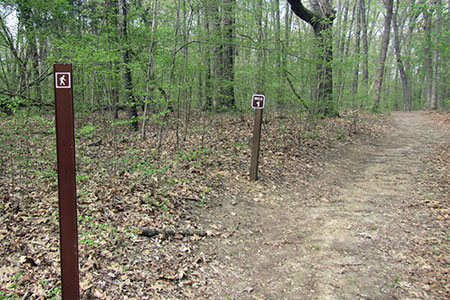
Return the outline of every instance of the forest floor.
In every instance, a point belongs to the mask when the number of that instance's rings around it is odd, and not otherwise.
[[[393,126],[391,132],[379,138],[361,140],[355,144],[343,146],[328,153],[320,165],[320,172],[305,183],[293,176],[270,187],[263,182],[254,184],[231,179],[233,188],[239,192],[225,195],[216,207],[203,216],[206,223],[235,229],[230,237],[204,240],[201,248],[211,259],[208,269],[210,282],[208,291],[213,299],[448,299],[450,295],[449,209],[448,162],[450,135],[447,127],[437,126],[422,112],[392,114]],[[435,160],[447,160],[438,172],[428,162]],[[438,173],[444,176],[435,178]]]
[[[156,133],[144,140],[128,132],[126,126],[113,128],[105,122],[79,117],[76,122],[78,216],[81,299],[448,299],[450,295],[449,207],[450,119],[447,112],[414,112],[383,115],[360,114],[355,134],[352,115],[330,120],[309,120],[306,116],[265,114],[261,148],[260,179],[257,183],[248,180],[252,114],[201,116],[184,131],[169,124],[159,156],[155,159]],[[0,299],[58,299],[61,295],[59,258],[58,205],[53,119],[49,116],[32,118],[3,118],[0,122],[0,154]],[[162,232],[151,237],[144,236],[148,228]],[[159,132],[156,126],[147,132]]]

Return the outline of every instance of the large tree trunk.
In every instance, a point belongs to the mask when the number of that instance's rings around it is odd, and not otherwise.
[[[375,89],[374,100],[373,111],[378,111],[380,106],[381,90],[386,59],[390,36],[392,15],[393,11],[393,0],[385,0],[386,14],[384,24],[384,30],[382,38],[382,42],[380,51],[379,64],[375,81]]]
[[[313,9],[312,10],[306,9],[300,0],[288,0],[292,10],[296,15],[313,27],[317,43],[318,53],[318,61],[316,65],[317,71],[317,85],[315,98],[318,103],[318,109],[316,113],[326,116],[336,116],[337,112],[333,100],[333,82],[331,61],[333,57],[332,46],[332,27],[335,16],[334,11],[329,0],[311,0]]]
[[[234,83],[234,40],[233,42],[234,34],[235,12],[235,0],[223,0],[224,18],[224,27],[223,50],[223,82],[221,100],[221,106],[225,108],[231,108],[235,106]]]

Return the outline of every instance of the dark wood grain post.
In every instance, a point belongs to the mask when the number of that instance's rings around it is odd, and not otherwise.
[[[255,117],[253,135],[253,142],[251,158],[250,171],[250,181],[258,181],[258,175],[259,155],[260,149],[261,129],[263,113],[263,109],[265,105],[265,96],[257,94],[252,96],[252,108],[255,109]]]
[[[66,300],[79,299],[79,281],[78,248],[77,213],[76,190],[75,155],[74,122],[72,67],[71,64],[54,64],[54,71],[55,102],[56,122],[57,152],[58,178],[59,204],[60,240],[61,271],[62,291],[62,299]]]

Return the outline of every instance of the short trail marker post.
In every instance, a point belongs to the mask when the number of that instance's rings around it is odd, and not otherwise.
[[[79,299],[79,279],[78,246],[77,214],[76,191],[75,156],[74,121],[72,77],[72,64],[54,64],[54,79],[55,101],[56,124],[58,179],[59,203],[60,243],[61,269],[62,299],[65,300]]]
[[[265,104],[265,96],[261,94],[256,94],[252,96],[252,108],[255,109],[255,118],[253,134],[253,142],[251,159],[250,172],[250,181],[258,181],[258,170],[259,158],[260,146],[261,130],[263,111]]]

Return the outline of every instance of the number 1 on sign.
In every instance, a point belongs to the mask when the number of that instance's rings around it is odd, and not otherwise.
[[[255,109],[263,109],[265,105],[265,96],[260,94],[256,94],[252,96],[252,108]]]

